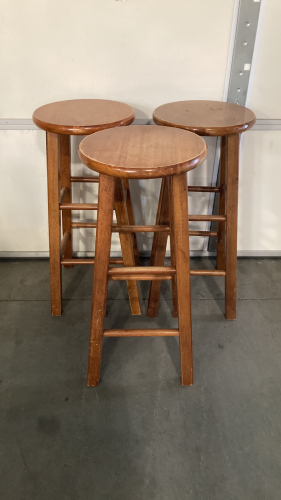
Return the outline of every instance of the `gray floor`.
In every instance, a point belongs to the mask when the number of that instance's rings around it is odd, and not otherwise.
[[[99,388],[86,388],[86,378],[92,271],[92,267],[77,267],[63,272],[64,312],[58,319],[50,316],[48,261],[0,261],[0,305],[1,331],[0,378],[1,404],[0,427],[1,436],[0,455],[1,468],[0,500],[141,500],[276,500],[281,498],[281,259],[240,259],[238,263],[238,319],[233,323],[224,319],[223,278],[192,277],[192,302],[194,345],[194,386],[182,388],[180,382],[178,338],[155,338],[105,339],[103,350],[101,381]],[[107,327],[138,327],[152,324],[144,317],[130,317],[125,284],[110,282]],[[154,327],[176,327],[176,320],[171,318],[171,284],[166,282],[163,289],[159,318],[152,321]],[[144,312],[147,304],[148,283],[141,283]],[[211,262],[192,259],[193,267],[212,266]]]

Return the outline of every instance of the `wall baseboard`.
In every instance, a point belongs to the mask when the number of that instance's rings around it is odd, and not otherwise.
[[[34,252],[26,251],[28,252],[21,251],[17,252],[9,251],[0,251],[0,259],[45,259],[49,257],[49,252]],[[261,258],[265,257],[272,258],[281,258],[281,250],[274,250],[270,251],[261,250],[251,251],[243,250],[239,250],[237,254],[238,258],[241,257],[246,257]],[[194,250],[190,252],[191,257],[216,257],[216,252],[212,252],[204,251],[197,250],[197,251]],[[94,257],[94,252],[78,252],[73,255],[80,258]],[[140,252],[140,256],[144,258],[150,258],[150,252],[146,251],[144,252]],[[111,253],[111,257],[121,257],[121,253],[117,251]],[[170,256],[170,252],[167,251],[166,256],[168,257]]]

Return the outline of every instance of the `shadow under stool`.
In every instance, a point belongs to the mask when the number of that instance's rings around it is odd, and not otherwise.
[[[79,264],[94,264],[95,259],[85,258],[74,258],[72,246],[72,230],[76,228],[96,228],[96,222],[83,221],[73,222],[71,214],[72,210],[87,210],[98,211],[99,205],[92,203],[73,203],[71,193],[71,183],[99,183],[99,177],[80,177],[71,175],[70,136],[89,135],[101,130],[128,125],[132,123],[135,117],[133,107],[116,101],[96,99],[79,99],[56,102],[42,106],[33,112],[33,121],[40,128],[46,131],[48,200],[49,240],[50,270],[51,304],[52,315],[60,317],[62,310],[62,281],[61,266],[70,267]],[[129,185],[128,181],[124,179],[116,186],[114,206],[117,224],[134,225]],[[139,263],[137,243],[135,234],[119,234],[123,259],[111,259],[111,264],[118,264],[123,263],[127,266],[133,266]],[[136,280],[127,283],[132,314],[139,315],[141,312],[138,288]],[[62,238],[61,235],[61,218],[62,220]]]
[[[88,386],[95,386],[99,385],[102,344],[103,337],[156,336],[179,336],[180,348],[182,385],[191,385],[193,381],[192,338],[190,290],[189,243],[187,181],[187,172],[201,163],[206,158],[207,150],[205,141],[195,134],[182,130],[153,126],[134,126],[101,131],[85,139],[80,143],[79,154],[82,161],[86,166],[100,174],[100,178],[98,198],[99,208],[97,219],[97,227],[95,251],[95,260],[88,367]],[[140,179],[163,178],[168,180],[170,191],[171,234],[174,240],[174,265],[167,267],[162,266],[154,267],[121,267],[109,268],[115,185],[123,179]],[[178,308],[178,329],[103,329],[108,280],[153,280],[174,279],[176,285]],[[158,232],[164,230],[162,225],[149,226],[119,227],[119,232]]]
[[[191,274],[198,275],[225,276],[225,315],[228,320],[236,320],[237,254],[237,229],[238,195],[239,149],[239,134],[249,129],[254,125],[256,118],[252,111],[244,107],[234,104],[216,101],[184,101],[169,103],[156,108],[153,114],[154,121],[157,125],[183,129],[193,132],[201,136],[217,136],[221,138],[220,186],[189,186],[189,192],[215,193],[219,194],[219,215],[189,215],[189,221],[195,221],[218,222],[218,231],[189,231],[190,236],[217,237],[217,262],[215,270],[192,270]],[[168,231],[161,233],[155,233],[152,246],[151,265],[160,266],[164,263],[168,235]],[[169,226],[168,189],[167,180],[163,178],[159,200],[156,224]],[[147,317],[157,317],[158,311],[161,282],[152,281],[150,288]],[[177,316],[176,288],[173,283],[173,316]],[[171,239],[171,259],[173,259],[173,243]]]

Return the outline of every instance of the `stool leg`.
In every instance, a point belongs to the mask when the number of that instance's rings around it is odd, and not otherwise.
[[[62,309],[62,288],[61,273],[60,252],[61,236],[60,213],[59,207],[60,197],[59,159],[59,136],[53,133],[47,132],[46,140],[47,158],[47,172],[48,194],[48,210],[49,232],[49,245],[50,267],[51,308],[52,314],[54,316],[60,316]]]
[[[125,191],[126,191],[126,204],[129,223],[129,225],[134,225],[134,219],[132,206],[130,188],[128,179],[122,179]],[[139,251],[138,252],[137,238],[136,233],[132,233],[133,247],[134,256],[135,264],[136,266],[140,266]]]
[[[170,177],[169,180],[169,201],[170,223],[170,240],[171,262],[171,266],[174,267],[176,263],[175,258],[175,246],[174,231],[173,210],[173,206],[172,183],[172,177]],[[178,317],[178,305],[177,292],[176,277],[174,274],[172,277],[172,293],[173,313],[173,317]]]
[[[221,150],[220,173],[220,187],[219,210],[219,215],[225,215],[225,187],[226,161],[227,141],[227,137],[223,135],[221,145]],[[216,266],[218,270],[225,270],[225,250],[224,245],[225,237],[224,239],[225,231],[225,222],[219,222],[218,227],[217,253],[217,266]]]
[[[71,203],[71,183],[70,179],[71,173],[70,168],[70,136],[66,135],[60,135],[60,174],[61,188],[67,187],[69,190],[64,199],[64,203]],[[62,210],[62,221],[63,235],[66,231],[70,234],[70,238],[67,243],[65,249],[64,253],[63,258],[68,259],[72,259],[72,238],[71,215],[71,210]],[[65,267],[70,268],[74,267],[71,265],[65,265]]]
[[[156,232],[154,235],[151,253],[150,266],[164,266],[168,234],[165,232]],[[168,178],[163,178],[162,181],[158,205],[156,220],[156,225],[169,225],[170,222],[169,217],[169,195]],[[149,318],[157,317],[161,286],[161,280],[156,280],[151,282],[148,302],[147,315]]]
[[[120,225],[128,225],[129,221],[126,204],[126,201],[124,187],[122,179],[118,178],[115,181],[115,188],[114,207],[116,215],[117,223]],[[129,267],[135,266],[134,252],[132,239],[130,234],[120,233],[119,235],[123,258],[124,266]],[[129,296],[131,311],[133,315],[141,315],[140,301],[137,281],[128,281],[127,284]]]
[[[88,365],[88,386],[95,386],[99,385],[100,369],[103,331],[103,324],[105,312],[105,299],[107,291],[107,275],[109,266],[111,237],[111,231],[113,211],[115,181],[114,177],[112,177],[100,174],[99,190],[98,199],[99,208],[97,216],[97,224],[95,250],[95,260],[91,318],[90,339]]]
[[[193,381],[192,337],[191,306],[190,279],[190,264],[189,241],[188,201],[187,177],[185,173],[173,177],[172,181],[173,187],[173,216],[175,244],[176,270],[176,276],[178,303],[178,311],[179,331],[181,362],[181,367],[182,385],[192,385]]]
[[[239,134],[227,136],[227,168],[226,177],[227,181],[226,188],[226,263],[225,294],[225,309],[226,319],[232,320],[236,319],[236,292],[237,270],[237,226],[238,204],[238,182],[239,160]]]

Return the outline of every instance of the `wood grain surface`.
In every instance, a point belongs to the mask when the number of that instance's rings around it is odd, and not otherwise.
[[[182,101],[169,103],[162,105],[154,110],[153,114],[153,118],[156,124],[165,126],[181,128],[195,133],[199,135],[208,136],[221,136],[243,132],[251,128],[254,124],[256,120],[255,114],[247,108],[235,104],[216,101],[193,100],[189,101]]]
[[[147,126],[124,127],[104,130],[84,139],[80,144],[79,153],[82,162],[90,168],[100,173],[117,177],[134,178],[157,178],[169,175],[177,175],[192,169],[199,165],[205,158],[207,154],[207,147],[205,141],[195,134],[181,130],[167,127]]]
[[[128,125],[134,120],[135,116],[133,108],[126,104],[114,101],[98,99],[76,99],[56,102],[45,105],[35,110],[32,118],[35,124],[43,130],[59,134],[78,135],[88,135],[107,128],[119,126]]]

